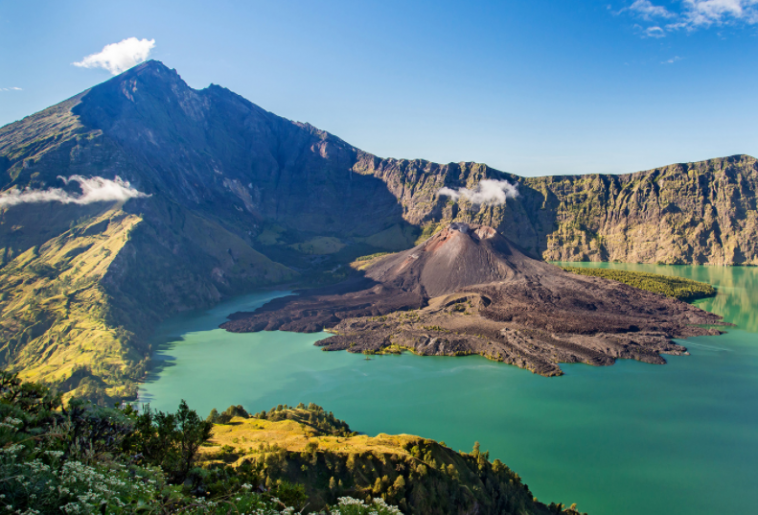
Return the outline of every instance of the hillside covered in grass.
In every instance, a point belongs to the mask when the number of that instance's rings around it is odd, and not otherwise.
[[[513,471],[475,446],[471,453],[454,452],[441,443],[409,435],[359,435],[318,405],[281,406],[251,417],[241,406],[233,406],[219,414],[214,410],[205,421],[183,401],[173,414],[125,405],[119,408],[104,408],[73,398],[64,405],[60,395],[39,384],[21,381],[17,375],[0,370],[0,511],[28,515],[79,514],[153,514],[222,515],[250,513],[265,515],[304,513],[328,515],[438,515],[468,513],[508,515],[580,514],[574,509],[555,504],[547,506],[537,501]]]
[[[639,289],[684,301],[691,301],[716,295],[716,289],[709,284],[689,279],[652,273],[609,269],[605,268],[574,267],[564,266],[563,269],[569,272],[581,275],[603,278],[623,283]]]
[[[207,466],[226,464],[238,469],[248,467],[260,470],[265,483],[270,487],[279,483],[303,485],[311,507],[333,506],[340,497],[348,496],[360,499],[382,498],[387,504],[396,505],[406,514],[455,514],[459,513],[506,514],[579,513],[556,504],[546,506],[536,500],[518,475],[499,460],[490,461],[488,452],[481,451],[478,442],[470,453],[454,451],[442,443],[416,436],[380,434],[374,437],[353,432],[347,424],[317,405],[300,404],[296,407],[280,406],[267,412],[250,415],[240,406],[231,407],[221,414],[212,413],[208,420],[215,421],[208,445],[200,449],[200,461]]]

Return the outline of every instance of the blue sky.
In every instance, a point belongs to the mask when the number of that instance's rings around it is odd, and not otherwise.
[[[672,163],[743,153],[758,155],[758,0],[493,1],[489,2],[405,1],[223,1],[205,2],[131,1],[127,2],[2,0],[0,4],[0,126],[9,123],[67,98],[112,76],[106,69],[72,66],[107,45],[129,38],[155,40],[148,56],[176,69],[192,87],[201,88],[211,83],[223,85],[276,114],[330,131],[350,143],[382,157],[423,158],[439,162],[476,161],[522,175],[631,172]]]

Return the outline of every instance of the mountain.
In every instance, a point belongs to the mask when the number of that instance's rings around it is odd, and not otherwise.
[[[325,349],[369,353],[394,353],[406,350],[422,355],[452,356],[477,354],[549,376],[562,375],[559,362],[611,365],[618,357],[654,363],[666,363],[659,353],[682,354],[687,350],[670,339],[718,333],[715,329],[705,329],[702,325],[719,323],[721,318],[682,301],[657,295],[614,281],[574,274],[547,263],[527,256],[491,227],[455,222],[412,249],[380,258],[365,268],[363,280],[349,280],[334,287],[312,290],[301,295],[279,298],[251,313],[235,313],[221,327],[234,332],[284,329],[305,332],[320,331],[325,328],[336,334],[315,344]]]
[[[263,330],[281,330],[303,332],[316,332],[336,326],[343,320],[356,317],[378,317],[402,310],[426,308],[432,298],[458,292],[469,286],[563,273],[559,268],[527,256],[492,228],[456,222],[441,230],[422,243],[406,251],[374,259],[364,268],[362,274],[332,286],[305,291],[299,294],[275,299],[252,313],[236,313],[229,316],[230,321],[220,327],[233,332],[253,332]],[[360,344],[355,350],[366,350]]]
[[[173,313],[210,306],[225,297],[269,285],[290,282],[324,284],[344,278],[345,264],[360,255],[406,249],[453,221],[486,224],[512,239],[531,257],[679,263],[757,264],[755,197],[758,169],[755,159],[744,155],[626,175],[525,179],[474,163],[437,164],[422,160],[380,159],[310,125],[281,119],[218,85],[195,91],[163,64],[151,60],[53,107],[0,129],[0,363],[31,377],[104,401],[133,396],[151,354],[149,337],[158,322]],[[506,180],[518,186],[519,196],[497,205],[474,205],[463,197],[456,201],[438,194],[441,188],[472,188],[483,179]]]

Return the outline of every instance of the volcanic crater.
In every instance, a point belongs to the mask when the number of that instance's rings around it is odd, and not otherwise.
[[[362,273],[340,284],[276,299],[253,312],[233,313],[221,327],[231,332],[254,332],[264,330],[315,332],[326,330],[335,335],[315,343],[327,350],[372,353],[397,353],[407,350],[420,355],[455,356],[477,354],[533,371],[544,376],[562,375],[559,362],[610,366],[617,358],[634,359],[650,363],[666,363],[661,354],[686,354],[686,348],[671,339],[721,333],[718,329],[701,326],[722,324],[720,317],[678,300],[664,297],[610,280],[572,274],[546,262],[531,258],[492,227],[474,224],[454,223],[412,249],[376,259]]]

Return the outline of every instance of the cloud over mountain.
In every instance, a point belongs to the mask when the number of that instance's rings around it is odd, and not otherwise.
[[[84,57],[81,61],[72,63],[74,66],[86,68],[102,68],[108,70],[111,74],[116,75],[147,60],[152,50],[155,46],[155,40],[141,39],[142,40],[132,37],[123,40],[117,43],[106,45],[101,52]]]
[[[150,196],[131,187],[130,183],[118,177],[113,180],[97,177],[86,178],[78,175],[74,175],[68,178],[58,177],[67,185],[71,182],[78,183],[83,193],[79,194],[72,193],[59,188],[52,188],[44,190],[27,189],[21,190],[16,189],[0,192],[0,208],[3,208],[26,203],[57,202],[68,204],[78,204],[82,205],[96,202],[115,201],[125,201],[132,198],[141,198]]]
[[[446,187],[440,189],[438,193],[441,196],[448,196],[457,201],[461,197],[474,204],[493,204],[497,205],[504,204],[508,198],[516,198],[518,195],[517,185],[512,184],[506,180],[501,180],[483,179],[472,189],[463,187],[456,190]]]

